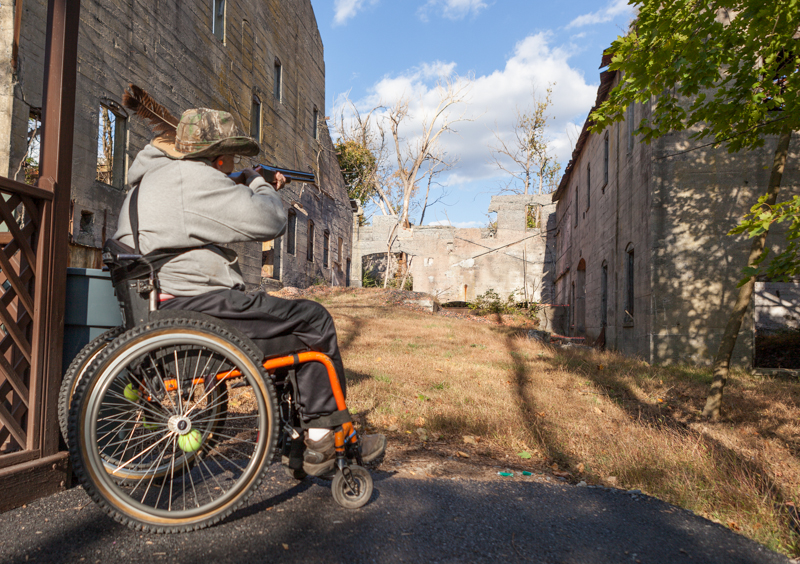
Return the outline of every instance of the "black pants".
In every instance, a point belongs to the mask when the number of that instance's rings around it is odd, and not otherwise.
[[[222,290],[190,297],[176,297],[160,303],[159,309],[183,309],[201,312],[220,319],[233,326],[249,337],[268,355],[273,355],[278,348],[280,353],[295,352],[299,345],[325,354],[331,358],[344,393],[346,393],[345,373],[339,350],[334,323],[329,313],[322,305],[310,300],[286,300],[268,295],[262,292],[250,294],[237,290]],[[301,365],[297,372],[297,391],[300,414],[306,422],[338,411],[325,367],[317,361]]]

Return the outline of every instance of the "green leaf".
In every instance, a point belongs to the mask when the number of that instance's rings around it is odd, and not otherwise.
[[[527,451],[523,451],[521,452],[516,455],[523,459],[531,459],[532,455],[528,452]]]

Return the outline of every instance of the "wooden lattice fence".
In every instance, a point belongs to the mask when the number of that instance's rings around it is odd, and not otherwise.
[[[65,300],[67,244],[75,97],[75,87],[80,0],[49,0],[48,11],[39,186],[32,186],[0,177],[0,352],[0,510],[11,508],[66,486],[69,474],[66,452],[59,452],[57,410],[57,397],[60,380]],[[21,11],[17,10],[15,40]]]

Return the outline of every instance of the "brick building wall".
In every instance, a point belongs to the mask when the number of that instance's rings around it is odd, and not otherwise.
[[[263,274],[278,277],[284,284],[306,286],[317,280],[344,280],[341,270],[330,259],[323,268],[323,233],[343,239],[343,257],[350,256],[352,213],[325,124],[325,72],[322,43],[310,0],[204,0],[200,2],[116,0],[105,2],[86,0],[81,5],[72,200],[72,266],[93,266],[104,238],[114,234],[118,211],[126,193],[125,170],[152,135],[140,118],[129,118],[121,105],[122,92],[130,81],[143,87],[177,116],[190,107],[209,107],[232,112],[243,132],[256,134],[263,148],[257,162],[317,173],[319,187],[293,183],[280,193],[287,209],[298,209],[296,243],[303,253],[285,253],[286,236],[275,242],[275,250],[265,253],[261,243],[235,244],[248,286],[258,286]],[[8,90],[11,77],[0,68],[0,123],[10,113],[10,137],[0,139],[0,156],[11,170],[25,152],[29,109],[41,107],[42,58],[45,5],[41,0],[26,2],[22,20],[19,69],[14,89]],[[98,132],[102,126],[101,106],[109,107],[116,116],[117,132],[123,139],[113,182],[97,181]],[[310,219],[315,225],[312,260],[307,260],[307,226]],[[9,8],[4,4],[0,10],[0,33],[7,37]],[[263,258],[274,261],[264,269]]]

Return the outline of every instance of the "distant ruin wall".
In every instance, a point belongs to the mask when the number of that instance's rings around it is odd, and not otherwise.
[[[470,301],[492,289],[503,298],[513,294],[518,301],[526,300],[549,303],[553,298],[554,258],[552,253],[555,204],[550,203],[550,196],[493,196],[489,212],[497,212],[496,228],[461,229],[448,226],[413,226],[407,230],[397,225],[398,216],[374,216],[371,226],[355,226],[354,231],[354,265],[361,266],[362,257],[388,253],[387,242],[393,229],[395,240],[390,251],[409,255],[414,291],[425,292],[436,296],[441,302],[456,301]],[[353,282],[362,280],[359,271],[352,274]],[[529,213],[533,214],[534,219],[528,220]]]

